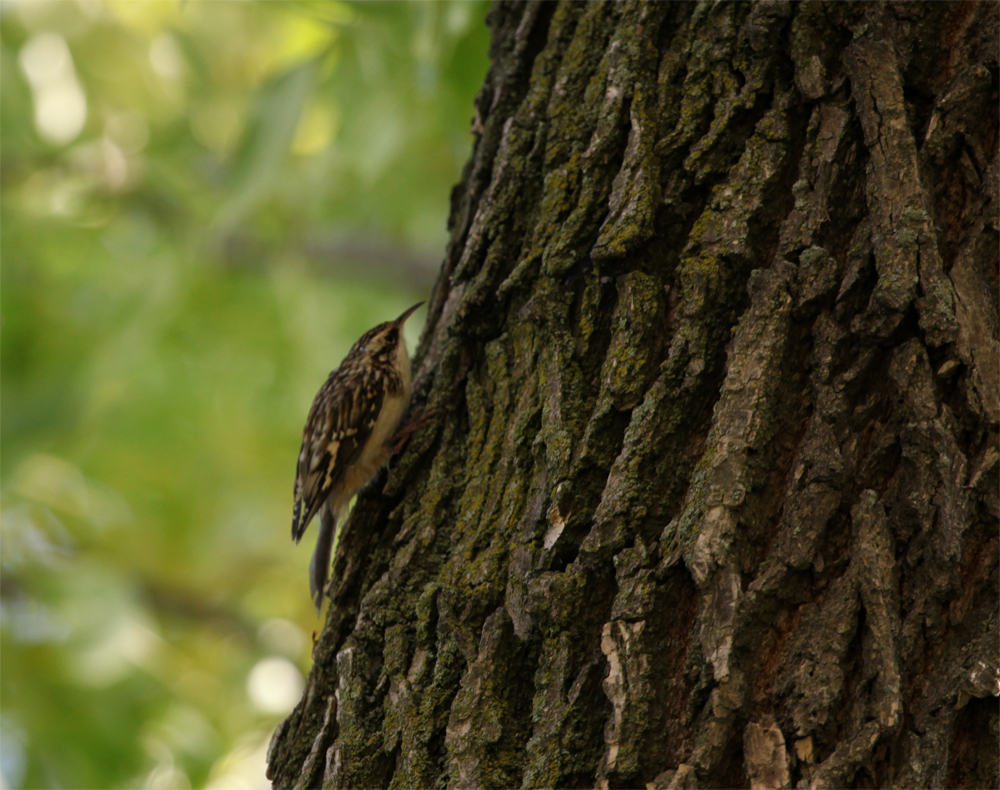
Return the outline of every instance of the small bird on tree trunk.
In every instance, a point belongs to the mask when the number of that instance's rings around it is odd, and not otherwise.
[[[321,611],[336,523],[354,495],[370,481],[418,424],[408,425],[397,434],[397,428],[408,407],[411,391],[411,365],[402,329],[404,323],[422,302],[405,311],[398,319],[380,324],[367,332],[356,342],[339,367],[332,371],[314,399],[305,425],[295,481],[292,537],[297,544],[316,513],[320,515],[319,533],[310,566],[310,591],[318,615]]]

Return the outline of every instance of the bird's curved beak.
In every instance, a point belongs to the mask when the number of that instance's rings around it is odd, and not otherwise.
[[[410,315],[426,302],[423,301],[411,307],[399,316],[395,323],[400,326],[403,324]]]

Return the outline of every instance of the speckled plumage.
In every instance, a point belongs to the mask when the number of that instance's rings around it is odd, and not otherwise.
[[[419,304],[403,313],[397,320],[380,324],[363,335],[354,345],[339,367],[332,371],[314,399],[305,425],[295,481],[292,537],[297,543],[314,517],[320,515],[319,534],[310,567],[311,594],[318,613],[321,608],[336,521],[354,496],[388,460],[392,450],[390,441],[408,405],[410,394],[410,362],[401,326]]]

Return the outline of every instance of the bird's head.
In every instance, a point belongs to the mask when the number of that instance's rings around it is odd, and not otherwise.
[[[405,350],[405,340],[403,336],[403,326],[408,317],[425,303],[421,302],[403,312],[396,320],[383,323],[370,330],[362,336],[356,344],[354,350],[362,353],[371,358],[390,361],[397,352],[401,343]]]

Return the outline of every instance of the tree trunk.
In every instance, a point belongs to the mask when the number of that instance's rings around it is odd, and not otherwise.
[[[998,5],[990,3],[558,3],[498,4],[491,13],[492,66],[477,102],[475,152],[453,197],[451,245],[433,296],[416,366],[415,405],[438,409],[436,424],[414,435],[379,492],[361,497],[337,551],[332,605],[301,703],[275,734],[268,767],[275,787],[996,787],[998,776],[998,325]]]

